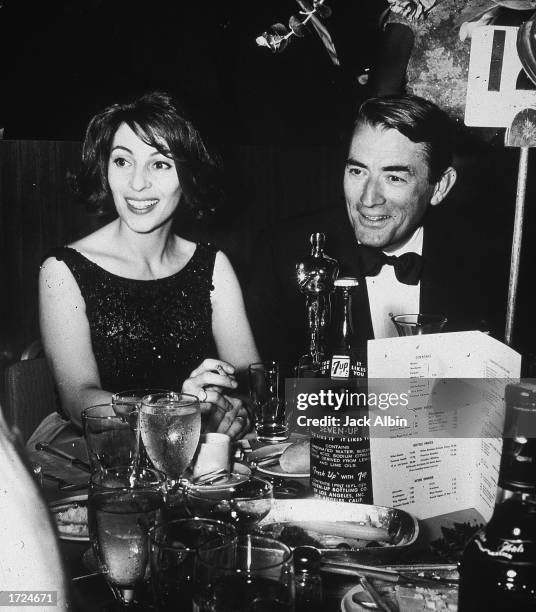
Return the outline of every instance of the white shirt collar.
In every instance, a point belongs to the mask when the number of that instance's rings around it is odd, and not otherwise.
[[[399,256],[408,252],[414,252],[418,254],[422,255],[423,235],[423,229],[422,225],[415,229],[412,235],[401,245],[394,248],[389,248],[383,249],[383,252],[389,255]]]

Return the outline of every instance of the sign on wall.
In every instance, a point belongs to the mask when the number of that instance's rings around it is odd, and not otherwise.
[[[485,26],[474,29],[472,36],[465,114],[466,126],[485,127],[509,127],[516,113],[524,108],[536,107],[536,90],[518,89],[519,77],[523,70],[517,51],[516,44],[518,28],[506,26]]]

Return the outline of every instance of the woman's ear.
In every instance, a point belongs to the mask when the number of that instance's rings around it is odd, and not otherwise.
[[[433,194],[430,203],[432,206],[437,205],[442,202],[454,185],[457,178],[457,171],[452,167],[448,167],[443,173],[439,180],[435,184]]]

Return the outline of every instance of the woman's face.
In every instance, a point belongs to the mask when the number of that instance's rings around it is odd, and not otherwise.
[[[108,164],[108,181],[119,217],[129,228],[138,233],[148,233],[161,226],[170,220],[178,205],[182,193],[174,160],[162,154],[155,148],[143,142],[127,124],[123,123],[119,127],[114,136]]]

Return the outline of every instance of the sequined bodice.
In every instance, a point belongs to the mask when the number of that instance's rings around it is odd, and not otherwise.
[[[171,276],[155,280],[137,280],[120,277],[103,269],[72,248],[66,247],[56,249],[49,254],[64,262],[73,274],[85,302],[93,349],[100,375],[102,388],[111,392],[135,388],[156,387],[180,390],[183,381],[206,357],[217,357],[211,326],[212,312],[210,296],[216,250],[211,245],[197,244],[195,252],[185,267]]]

